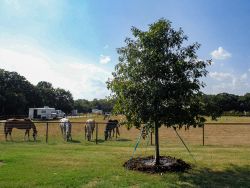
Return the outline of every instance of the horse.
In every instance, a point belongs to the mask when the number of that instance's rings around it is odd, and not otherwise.
[[[119,129],[118,126],[119,128],[119,124],[118,120],[108,120],[107,124],[106,125],[104,133],[105,137],[105,140],[109,139],[107,138],[111,139],[111,133],[113,130],[113,138],[114,136],[115,130],[116,132],[120,137]]]
[[[70,119],[65,118],[63,118],[60,120],[59,127],[60,125],[62,135],[64,140],[67,141],[71,140],[72,142],[71,129],[72,125],[71,124],[69,120]]]
[[[93,134],[95,127],[95,120],[91,119],[89,119],[86,121],[85,130],[85,140],[87,136],[87,140],[90,141],[91,139],[92,137],[93,139]]]
[[[24,118],[26,119],[7,119],[5,123],[4,124],[4,129],[5,139],[7,142],[7,137],[8,133],[12,141],[12,135],[11,137],[12,129],[15,128],[20,129],[24,129],[25,131],[24,140],[26,140],[26,135],[28,136],[28,140],[30,140],[29,135],[30,129],[33,129],[33,135],[34,141],[36,141],[37,133],[38,132],[34,123],[28,118]]]

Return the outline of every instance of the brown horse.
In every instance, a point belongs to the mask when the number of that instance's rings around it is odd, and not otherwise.
[[[106,126],[104,132],[105,140],[110,139],[112,138],[111,135],[112,131],[113,133],[113,138],[114,136],[115,132],[120,136],[119,130],[118,126],[119,128],[119,124],[118,120],[108,120],[108,123],[107,121]]]
[[[12,139],[11,135],[13,127],[14,128],[21,129],[25,130],[24,140],[25,139],[27,134],[28,136],[28,141],[29,139],[29,135],[30,129],[33,129],[33,135],[34,141],[36,141],[37,131],[35,124],[29,119],[28,118],[26,119],[10,119],[6,120],[5,124],[4,125],[4,131],[6,142],[8,133],[12,141]]]

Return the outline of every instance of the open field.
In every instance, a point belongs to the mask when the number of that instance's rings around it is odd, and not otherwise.
[[[250,117],[233,117],[228,116],[219,118],[217,121],[212,121],[208,119],[208,124],[205,125],[205,145],[231,146],[246,145],[250,146]],[[202,145],[202,128],[191,128],[185,131],[185,129],[177,130],[183,139],[189,144],[198,145]],[[90,117],[71,118],[72,126],[72,136],[74,141],[79,143],[84,142],[84,123]],[[178,144],[180,143],[179,139],[172,128],[160,127],[160,140],[161,144]],[[133,127],[130,131],[123,125],[120,129],[121,136],[117,139],[126,141],[125,145],[133,146],[135,141],[140,133],[141,132]],[[49,123],[48,132],[48,139],[49,143],[59,143],[63,142],[60,129],[57,123]],[[105,122],[108,120],[103,120],[103,116],[92,117],[98,122],[100,122],[98,125],[98,138],[99,142],[103,142],[104,136]],[[38,130],[38,139],[41,143],[46,141],[46,122],[35,123]],[[16,141],[23,141],[24,132],[21,130],[14,129],[12,135],[13,139]],[[0,122],[0,141],[4,141],[3,128]],[[229,123],[236,123],[234,124],[227,124]]]
[[[13,142],[5,142],[2,133],[0,131],[0,187],[110,187],[250,187],[250,125],[207,125],[205,128],[205,146],[202,146],[202,128],[191,129],[188,131],[180,130],[179,133],[186,142],[192,153],[196,161],[191,157],[175,134],[173,129],[161,128],[160,137],[161,155],[169,155],[183,159],[193,165],[193,169],[186,173],[170,173],[162,175],[151,175],[138,172],[129,171],[123,168],[122,164],[131,157],[139,131],[134,129],[128,131],[125,127],[121,128],[121,135],[117,140],[107,141],[103,141],[103,130],[104,126],[99,125],[99,143],[97,146],[94,142],[88,142],[84,140],[83,124],[73,124],[73,142],[69,143],[65,143],[62,139],[59,130],[58,125],[49,125],[49,143],[45,144],[45,124],[37,124],[39,137],[37,143],[23,141],[23,132],[18,130],[13,130]],[[154,150],[153,146],[147,146],[147,140],[142,140],[135,155],[152,155]],[[230,121],[241,122],[247,122],[247,119],[235,118],[231,118]],[[83,118],[71,120],[74,121],[84,121]],[[99,116],[97,120],[103,121]]]

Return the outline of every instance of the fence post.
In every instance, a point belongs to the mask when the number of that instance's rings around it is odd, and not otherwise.
[[[96,123],[96,144],[98,144],[98,123]]]
[[[117,139],[117,131],[118,127],[115,128],[116,136],[116,141]]]
[[[84,129],[85,141],[86,139],[86,125],[85,123]]]
[[[204,145],[204,140],[205,142],[204,137],[204,127],[205,123],[204,125],[203,123],[202,130],[203,134],[202,132],[203,138],[203,147]]]
[[[152,130],[151,128],[150,136],[151,142],[151,147],[153,145],[152,134]]]
[[[48,121],[46,124],[46,143],[48,143]]]

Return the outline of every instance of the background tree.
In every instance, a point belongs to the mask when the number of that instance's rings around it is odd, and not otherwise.
[[[11,72],[0,69],[0,111],[1,115],[23,115],[28,113],[28,110],[29,106],[34,106],[36,102],[34,98],[35,94],[35,90],[33,85],[29,82],[27,81],[25,77],[22,76],[15,72]]]
[[[103,110],[103,112],[111,112],[113,109],[114,101],[109,99],[94,99],[93,101],[89,101],[85,99],[79,99],[74,101],[74,108],[78,110],[78,112],[83,113],[89,113],[94,109],[96,108],[100,110]]]
[[[247,93],[243,96],[238,97],[240,98],[239,101],[240,110],[239,111],[243,112],[244,111],[248,111],[249,113],[250,109],[250,93]]]
[[[225,112],[228,111],[237,110],[238,112],[239,106],[239,97],[235,95],[226,93],[220,93],[215,96],[215,100],[220,109]]]
[[[202,113],[201,96],[200,88],[205,85],[198,79],[207,74],[206,68],[209,62],[199,61],[196,52],[200,45],[196,43],[184,47],[182,43],[188,39],[184,34],[182,29],[174,30],[171,26],[171,22],[161,19],[150,25],[148,31],[142,31],[134,27],[131,28],[134,39],[128,38],[125,40],[126,46],[118,49],[119,59],[119,63],[117,64],[113,73],[113,79],[108,81],[107,86],[113,93],[113,97],[117,101],[113,110],[117,113],[121,113],[125,115],[129,126],[133,125],[139,128],[143,124],[147,123],[154,126],[155,132],[155,164],[159,165],[159,145],[158,130],[161,125],[171,127],[180,126],[202,126],[205,120],[200,114]]]
[[[77,109],[78,113],[90,113],[91,111],[91,105],[89,101],[85,99],[78,99],[74,101],[74,109]]]
[[[55,90],[52,85],[51,83],[44,81],[40,81],[36,86],[36,90],[38,91],[39,95],[39,99],[38,99],[41,106],[44,106],[55,107],[56,104],[55,99],[56,97]]]
[[[203,115],[207,116],[211,116],[213,121],[214,120],[215,120],[222,115],[223,111],[223,108],[222,107],[218,105],[218,99],[217,95],[202,95],[202,100],[204,108],[204,112]]]
[[[71,93],[70,92],[60,88],[56,88],[58,89],[55,89],[55,108],[58,109],[59,109],[68,114],[69,113],[72,111],[74,105],[74,101]]]

